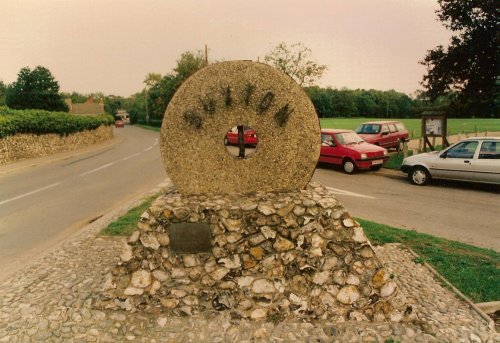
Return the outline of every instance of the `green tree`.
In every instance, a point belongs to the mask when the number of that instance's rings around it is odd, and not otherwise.
[[[38,66],[32,70],[27,67],[21,69],[19,73],[16,81],[8,86],[6,92],[6,105],[14,109],[42,109],[52,111],[69,111],[68,107],[59,93],[59,85],[49,70],[42,66]]]
[[[438,0],[440,8],[436,13],[446,28],[453,32],[450,44],[447,48],[440,46],[428,51],[426,56],[420,63],[427,67],[427,73],[423,78],[422,84],[426,90],[427,97],[433,101],[451,91],[455,91],[457,95],[449,106],[454,108],[457,116],[468,116],[472,115],[489,116],[498,116],[498,108],[494,109],[495,97],[495,83],[498,72],[498,55],[496,9],[497,2],[493,0]]]
[[[148,73],[144,81],[147,88],[147,112],[153,124],[158,125],[161,123],[168,104],[179,87],[186,79],[204,66],[205,64],[203,53],[200,51],[194,52],[188,51],[183,53],[177,61],[176,66],[173,71],[163,76],[157,73]]]
[[[71,99],[72,103],[83,103],[87,100],[88,96],[89,95],[82,94],[75,92],[70,93],[64,92],[62,92],[61,95],[63,98],[64,99]]]
[[[301,86],[309,86],[321,78],[324,73],[327,69],[327,65],[322,65],[310,60],[312,51],[301,43],[295,43],[288,46],[283,42],[274,47],[264,58],[266,63],[267,63],[282,71],[291,77]]]
[[[188,51],[182,54],[179,60],[177,60],[177,64],[174,69],[175,75],[179,80],[183,81],[200,69],[205,65],[204,53],[201,51],[194,52]]]
[[[7,86],[6,86],[2,80],[0,80],[0,106],[6,105],[5,104],[5,95]]]
[[[114,116],[117,114],[117,110],[121,108],[122,108],[122,98],[118,96],[110,95],[104,97],[104,108],[105,112]]]

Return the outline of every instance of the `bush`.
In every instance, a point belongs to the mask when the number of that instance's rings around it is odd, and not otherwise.
[[[51,134],[67,135],[72,133],[95,129],[102,125],[112,125],[114,121],[113,117],[105,114],[94,116],[82,116],[74,115],[63,112],[53,112],[42,110],[13,110],[6,107],[0,107],[0,138],[19,133],[44,134]]]

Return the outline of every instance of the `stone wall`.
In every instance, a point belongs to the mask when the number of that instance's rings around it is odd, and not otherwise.
[[[30,134],[17,134],[0,139],[0,165],[25,159],[47,156],[55,153],[75,150],[89,146],[113,138],[113,127],[103,125],[94,130],[88,130],[71,134],[67,136],[61,136],[57,134],[46,134],[42,135]]]
[[[178,315],[189,315],[212,311],[228,310],[234,318],[281,320],[288,318],[346,320],[386,320],[396,309],[391,300],[396,293],[396,285],[381,265],[362,229],[349,215],[328,189],[318,184],[310,184],[306,190],[282,193],[268,193],[213,195],[182,195],[174,191],[158,198],[143,216],[120,257],[121,261],[108,276],[104,288],[102,307],[108,308],[140,309],[156,311],[160,308]],[[172,226],[176,223],[205,223],[211,228],[209,253],[181,254],[173,253]]]

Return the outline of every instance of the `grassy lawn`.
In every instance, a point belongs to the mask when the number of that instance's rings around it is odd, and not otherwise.
[[[431,265],[453,285],[474,302],[498,301],[500,297],[500,254],[492,250],[480,248],[459,242],[444,239],[414,231],[399,229],[361,219],[357,219],[373,244],[402,243],[417,253],[423,260]]]
[[[479,133],[484,133],[485,129],[489,132],[500,132],[500,119],[466,118],[468,119],[448,119],[447,123],[450,134],[467,133],[473,133],[477,129]],[[321,118],[320,123],[322,128],[356,129],[362,122],[377,120],[385,120],[382,118]],[[421,129],[421,119],[388,119],[391,120],[395,120],[403,122],[411,135],[414,131],[414,136],[409,138],[419,138]]]
[[[431,265],[458,289],[475,302],[499,301],[500,297],[500,288],[498,284],[500,277],[500,254],[495,251],[476,247],[455,241],[451,241],[426,234],[395,228],[361,219],[357,219],[363,227],[366,234],[373,244],[401,243],[415,251],[423,260]],[[129,236],[135,229],[140,216],[152,203],[156,196],[152,196],[140,205],[134,208],[101,231],[101,235],[118,236]]]

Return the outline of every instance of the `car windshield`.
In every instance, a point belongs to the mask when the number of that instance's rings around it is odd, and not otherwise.
[[[363,139],[360,137],[354,132],[346,132],[342,133],[339,133],[335,134],[336,139],[340,144],[345,145],[351,144],[355,144],[363,142]]]
[[[358,127],[355,131],[356,133],[361,134],[376,134],[380,132],[381,125],[377,124],[362,124],[362,125]]]

